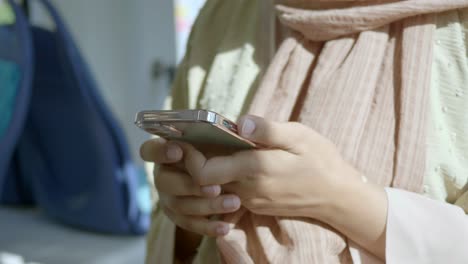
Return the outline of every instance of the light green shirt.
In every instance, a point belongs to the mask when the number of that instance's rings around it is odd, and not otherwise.
[[[466,190],[464,189],[468,179],[468,72],[467,47],[468,41],[466,37],[468,30],[468,9],[448,12],[438,15],[434,47],[434,56],[430,97],[430,121],[428,125],[427,152],[427,166],[424,189],[427,196],[439,200],[455,203]]]

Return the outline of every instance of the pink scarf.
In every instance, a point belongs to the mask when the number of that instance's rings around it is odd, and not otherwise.
[[[340,7],[314,9],[306,8],[310,4],[339,4],[332,0],[326,1],[289,1],[277,7],[280,21],[294,32],[282,42],[251,105],[251,113],[279,121],[298,121],[313,128],[334,142],[346,159],[367,175],[370,181],[381,185],[420,192],[425,171],[427,105],[429,93],[435,13],[468,7],[468,0],[349,1],[340,1]],[[235,225],[235,229],[227,236],[216,241],[224,263],[352,263],[348,248],[357,247],[362,263],[380,263],[376,259],[327,225],[310,219],[303,219],[255,215],[244,209],[228,217]]]

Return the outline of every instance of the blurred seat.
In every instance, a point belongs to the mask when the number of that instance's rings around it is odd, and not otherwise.
[[[71,228],[52,221],[49,217],[45,217],[41,212],[36,209],[15,208],[7,207],[0,207],[0,255],[9,256],[13,254],[21,256],[27,263],[62,264],[64,263],[77,264],[111,264],[144,263],[145,244],[145,240],[144,236],[127,237],[110,235],[98,234]]]

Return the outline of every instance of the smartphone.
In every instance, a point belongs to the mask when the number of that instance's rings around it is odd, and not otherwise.
[[[204,110],[176,110],[172,111],[158,110],[152,110],[138,112],[135,119],[135,124],[140,128],[151,134],[159,136],[169,140],[176,140],[186,142],[196,146],[201,146],[206,145],[224,147],[234,150],[244,150],[256,148],[256,144],[238,135],[237,130],[237,125],[221,115],[212,111]]]

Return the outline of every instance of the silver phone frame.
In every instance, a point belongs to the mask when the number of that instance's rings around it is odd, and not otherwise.
[[[237,130],[237,124],[217,113],[213,111],[200,109],[196,109],[192,110],[145,110],[137,113],[135,119],[135,125],[146,131],[146,128],[157,125],[161,126],[161,123],[182,122],[202,122],[211,124],[216,127],[223,130],[231,135],[255,148],[256,144],[238,135]]]

